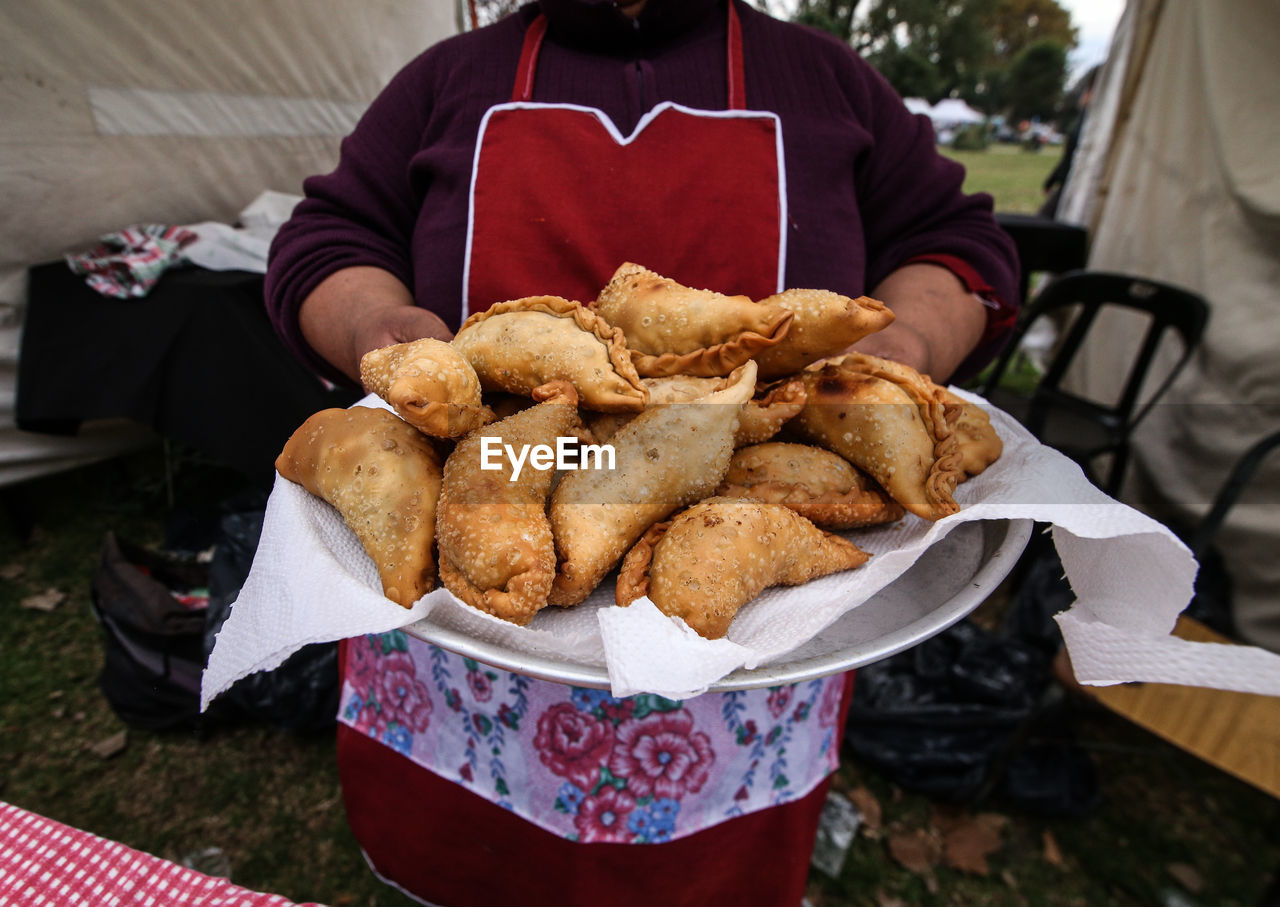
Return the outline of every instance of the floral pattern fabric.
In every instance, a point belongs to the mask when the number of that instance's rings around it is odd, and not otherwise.
[[[708,694],[683,701],[645,694],[619,699],[602,690],[572,687],[495,669],[394,631],[349,641],[339,720],[438,774],[562,837],[582,842],[659,843],[691,834],[727,819],[803,797],[836,768],[839,748],[839,718],[844,679],[841,675],[766,689]]]

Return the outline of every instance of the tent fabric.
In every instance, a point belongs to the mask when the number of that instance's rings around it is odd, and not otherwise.
[[[960,99],[948,98],[938,101],[928,113],[935,124],[939,126],[958,125],[984,122],[986,118],[984,114],[976,110]]]
[[[92,431],[80,439],[50,438],[14,428],[12,405],[28,267],[90,247],[99,236],[136,223],[184,224],[233,221],[237,213],[266,189],[298,195],[303,178],[335,166],[340,139],[392,74],[427,46],[456,31],[459,6],[447,1],[373,0],[356,4],[332,0],[245,0],[157,5],[146,0],[42,0],[38,3],[0,3],[0,210],[5,212],[4,244],[0,244],[0,446],[25,463],[15,472],[0,458],[0,485],[31,476],[43,460],[50,471],[63,468],[69,448],[92,460],[115,451],[95,444]]]
[[[923,114],[929,117],[932,113],[933,107],[928,101],[922,98],[903,98],[904,104],[909,111],[914,114]]]
[[[1127,499],[1170,523],[1193,527],[1204,517],[1234,464],[1253,442],[1280,428],[1280,260],[1280,170],[1274,151],[1280,138],[1280,59],[1280,10],[1272,0],[1241,0],[1227,5],[1207,0],[1131,0],[1122,18],[1090,112],[1059,216],[1093,228],[1089,267],[1131,273],[1180,285],[1206,296],[1213,310],[1203,345],[1190,366],[1140,429]],[[1235,623],[1245,640],[1280,652],[1280,562],[1273,555],[1280,543],[1280,455],[1266,460],[1216,538],[1234,586]],[[1136,339],[1136,325],[1116,325],[1083,352],[1083,369],[1071,377],[1076,388],[1106,397],[1114,394]]]

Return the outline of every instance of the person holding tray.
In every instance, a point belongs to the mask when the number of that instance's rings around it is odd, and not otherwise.
[[[1013,245],[993,220],[990,197],[962,193],[963,170],[937,154],[928,119],[913,117],[885,81],[845,45],[819,32],[773,19],[736,0],[541,0],[488,27],[442,41],[408,64],[385,88],[345,142],[335,171],[305,181],[305,197],[274,241],[267,279],[267,306],[278,332],[296,356],[333,382],[358,385],[360,358],[369,350],[425,337],[448,340],[467,316],[500,301],[538,294],[590,301],[623,261],[634,261],[686,284],[759,299],[793,286],[881,298],[895,313],[895,322],[857,348],[910,365],[940,381],[975,374],[1000,346],[1016,314],[1017,265]],[[346,640],[337,755],[350,824],[375,872],[417,897],[437,904],[799,904],[820,812],[838,756],[852,673],[764,690],[712,693],[679,702],[645,694],[624,699],[490,668],[398,633]]]

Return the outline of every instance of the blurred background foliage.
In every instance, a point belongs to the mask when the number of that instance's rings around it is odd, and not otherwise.
[[[933,103],[945,98],[960,98],[983,113],[1012,120],[1063,121],[1074,116],[1074,106],[1067,94],[1069,75],[1068,56],[1078,43],[1079,34],[1070,13],[1055,0],[748,0],[754,6],[778,18],[787,19],[827,31],[847,43],[881,72],[903,97],[921,98]],[[491,24],[521,6],[520,0],[468,0],[466,17],[475,25]]]

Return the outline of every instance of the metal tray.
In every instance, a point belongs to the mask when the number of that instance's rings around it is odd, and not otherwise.
[[[752,689],[805,681],[870,664],[918,644],[964,618],[988,598],[1013,567],[1028,542],[1033,524],[1031,520],[985,520],[961,523],[931,547],[905,573],[862,604],[845,613],[819,635],[772,663],[753,669],[737,669],[711,685],[709,691]],[[434,624],[428,618],[405,628],[407,633],[455,653],[503,670],[575,686],[606,689],[611,687],[606,667],[558,660],[516,651]]]

